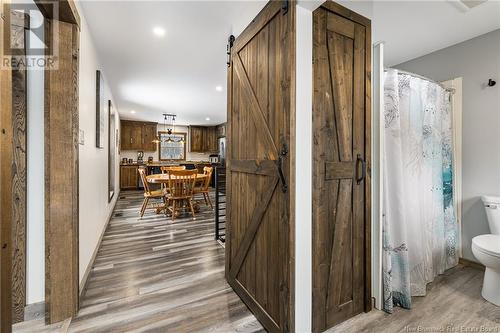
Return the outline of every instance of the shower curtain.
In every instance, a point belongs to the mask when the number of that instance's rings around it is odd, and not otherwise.
[[[411,296],[424,296],[426,292],[426,284],[432,281],[435,276],[458,264],[457,243],[457,225],[453,204],[452,135],[451,106],[449,93],[436,83],[392,70],[386,71],[384,93],[384,116],[385,120],[383,161],[384,169],[383,226],[383,273],[384,311],[391,313],[394,305],[409,309],[411,305]]]

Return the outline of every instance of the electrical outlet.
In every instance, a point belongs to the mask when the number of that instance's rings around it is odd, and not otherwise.
[[[80,145],[84,145],[85,141],[84,131],[81,128],[79,131],[79,143]]]

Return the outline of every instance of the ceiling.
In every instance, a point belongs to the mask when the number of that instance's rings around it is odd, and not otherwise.
[[[82,1],[81,5],[93,37],[104,71],[104,75],[110,87],[122,118],[162,122],[164,112],[178,114],[177,123],[194,125],[219,124],[226,120],[226,43],[230,33],[238,35],[263,7],[267,1],[122,1]],[[371,18],[373,27],[373,41],[385,41],[385,63],[389,67],[500,28],[500,1],[491,0],[467,11],[452,1],[347,1],[343,0],[342,4]],[[166,31],[163,37],[156,36],[153,32],[154,27],[161,27]],[[222,91],[216,91],[217,86],[222,87]],[[320,3],[315,0],[308,3]]]
[[[373,8],[373,41],[385,41],[384,54],[386,66],[392,66],[425,55],[500,28],[500,1],[491,0],[481,4],[467,11],[456,1],[406,1],[375,1]]]
[[[178,114],[176,123],[193,125],[220,124],[226,120],[226,46],[228,37],[234,31],[239,33],[257,14],[266,3],[262,1],[82,1],[81,5],[95,44],[103,70],[104,77],[110,86],[118,109],[122,118],[163,122],[162,112]],[[166,34],[160,38],[153,33],[154,27],[162,27]],[[223,88],[221,92],[216,90],[217,85]]]

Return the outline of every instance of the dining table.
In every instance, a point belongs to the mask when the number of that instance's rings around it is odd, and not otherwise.
[[[167,173],[163,173],[165,174],[154,174],[146,176],[146,179],[148,183],[159,184],[168,184],[169,178],[169,174]],[[200,183],[205,180],[208,176],[208,175],[202,173],[198,173],[196,179],[195,183]],[[195,201],[193,204],[193,208],[196,213],[200,212],[200,207],[199,203]],[[164,206],[159,206],[156,210],[157,215],[160,211],[164,210],[168,212],[167,206],[165,204]],[[174,179],[177,177],[171,173],[170,177],[170,179]]]
[[[165,173],[166,174],[154,174],[146,176],[146,180],[150,183],[161,184],[167,184],[169,180],[169,174]],[[196,178],[196,182],[198,182],[206,179],[208,175],[201,173],[202,174],[198,173]],[[174,174],[170,175],[171,179],[175,179],[176,177]]]

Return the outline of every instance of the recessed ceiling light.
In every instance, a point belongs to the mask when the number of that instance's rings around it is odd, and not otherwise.
[[[208,117],[206,117],[206,121],[210,121],[210,118]]]
[[[137,112],[135,110],[131,110],[130,113],[135,114]]]
[[[215,90],[216,88],[216,91],[221,92],[223,90],[222,86],[216,86]]]
[[[160,27],[154,27],[153,29],[153,33],[157,36],[162,37],[164,36],[166,32],[164,28]]]

